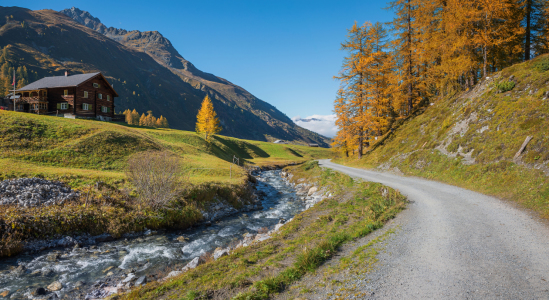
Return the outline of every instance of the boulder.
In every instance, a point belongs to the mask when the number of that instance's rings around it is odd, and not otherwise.
[[[310,196],[316,192],[317,192],[318,188],[314,186],[312,187],[308,190],[308,191],[307,195]]]
[[[182,271],[172,271],[163,279],[165,280],[170,278],[175,277],[183,273]]]
[[[146,276],[142,276],[138,278],[135,282],[135,286],[139,286],[147,283],[147,279]]]
[[[200,257],[196,257],[188,263],[182,270],[185,271],[187,270],[196,268],[198,266],[203,263],[203,261]]]
[[[113,269],[114,267],[115,266],[111,266],[109,267],[104,270],[103,269],[103,273],[105,273]]]
[[[59,281],[56,281],[54,282],[47,287],[48,290],[53,291],[57,291],[61,290],[63,286],[62,285]]]
[[[134,277],[135,279],[135,275],[132,273],[130,273],[126,278],[122,280],[123,283],[127,283],[131,281]]]
[[[258,234],[256,235],[254,240],[255,242],[259,242],[269,239],[271,236],[267,233],[263,234]]]
[[[214,260],[216,260],[224,256],[230,255],[229,254],[229,250],[227,249],[220,249],[218,250],[216,249],[213,254]]]
[[[19,266],[13,270],[12,271],[11,273],[16,276],[20,276],[24,274],[26,270],[27,270],[25,266],[21,265]]]

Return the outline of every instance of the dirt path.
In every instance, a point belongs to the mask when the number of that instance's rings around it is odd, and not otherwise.
[[[549,227],[540,220],[500,200],[461,188],[422,179],[375,172],[338,165],[327,160],[321,160],[319,165],[370,181],[379,182],[399,190],[408,197],[411,202],[406,210],[376,235],[380,235],[389,230],[395,233],[386,234],[385,242],[370,247],[370,253],[378,251],[372,271],[361,275],[352,264],[347,271],[342,271],[343,260],[336,258],[316,274],[305,280],[301,288],[298,283],[294,289],[302,288],[301,298],[306,299],[527,299],[549,299]],[[342,250],[344,255],[349,255],[353,249],[368,242],[372,236]],[[348,273],[344,282],[327,273],[338,268],[341,274]],[[318,284],[323,279],[331,279],[328,283]],[[281,294],[281,298],[290,298]]]

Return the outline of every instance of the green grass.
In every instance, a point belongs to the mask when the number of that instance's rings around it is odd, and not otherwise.
[[[549,64],[549,55],[543,55],[531,61],[512,66],[492,76],[493,82],[508,82],[512,79],[516,84],[512,90],[505,92],[490,83],[485,83],[477,89],[454,96],[438,99],[422,113],[403,122],[397,122],[400,126],[360,160],[355,157],[336,161],[351,166],[395,168],[406,174],[437,180],[517,202],[540,213],[542,217],[549,218],[549,144],[549,101],[546,97],[548,89],[549,73],[545,72],[545,66]],[[534,137],[518,160],[514,160],[515,155],[528,135]],[[468,123],[463,131],[456,132],[457,124]],[[466,155],[471,153],[472,162]],[[449,154],[444,153],[439,149],[445,149]]]
[[[215,198],[224,199],[237,209],[251,199],[247,172],[242,167],[231,165],[234,156],[240,158],[240,166],[284,165],[329,156],[331,150],[244,140],[216,135],[210,144],[195,133],[177,130],[133,127],[121,124],[84,120],[76,120],[5,111],[0,111],[0,180],[23,177],[37,177],[64,182],[82,192],[80,199],[71,203],[39,209],[32,208],[8,207],[0,211],[0,257],[13,255],[21,252],[21,241],[36,237],[45,238],[61,235],[85,233],[98,234],[106,232],[116,236],[132,231],[139,231],[145,228],[186,228],[199,221],[202,217],[199,210]],[[128,183],[124,172],[128,158],[137,153],[149,150],[161,150],[171,152],[181,161],[181,173],[186,180],[181,193],[169,208],[156,211],[135,202],[133,187]],[[94,188],[96,182],[104,182],[109,189]]]
[[[397,191],[376,183],[357,181],[346,175],[328,170],[322,170],[315,161],[289,168],[294,175],[293,181],[303,178],[316,183],[332,192],[336,196],[325,200],[298,215],[279,230],[271,239],[235,250],[231,254],[216,261],[209,262],[164,283],[155,282],[117,297],[123,299],[198,299],[212,293],[220,295],[227,299],[266,299],[281,291],[307,274],[313,272],[336,253],[341,245],[364,236],[383,225],[385,221],[395,216],[405,206],[405,198]]]
[[[286,164],[292,162],[301,162],[312,159],[330,156],[329,149],[290,145],[284,145],[255,141],[250,141],[216,135],[211,143],[205,142],[203,138],[195,133],[180,130],[143,128],[121,124],[84,120],[74,120],[5,111],[0,111],[0,179],[28,176],[35,176],[66,181],[73,187],[79,187],[102,178],[107,182],[117,185],[124,182],[124,170],[128,157],[136,153],[147,150],[167,150],[179,156],[185,172],[189,177],[191,183],[221,182],[235,184],[242,183],[246,178],[245,172],[240,168],[233,169],[231,174],[230,165],[234,156],[240,158],[240,164],[253,165]]]

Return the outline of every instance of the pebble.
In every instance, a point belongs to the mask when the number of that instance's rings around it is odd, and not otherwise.
[[[63,286],[62,285],[59,281],[56,281],[54,282],[47,287],[48,290],[53,291],[57,291],[61,290]]]

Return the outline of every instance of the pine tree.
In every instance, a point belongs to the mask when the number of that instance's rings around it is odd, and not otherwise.
[[[197,116],[196,131],[197,133],[205,135],[205,140],[208,141],[212,138],[211,137],[221,131],[222,128],[219,124],[219,120],[215,111],[212,102],[207,94],[202,103],[201,109],[199,111]]]

